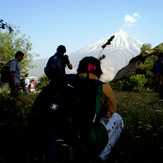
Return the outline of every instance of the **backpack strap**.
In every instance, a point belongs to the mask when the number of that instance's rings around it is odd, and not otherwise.
[[[92,79],[97,88],[97,92],[96,103],[95,115],[96,113],[95,120],[97,120],[98,122],[99,118],[99,117],[104,116],[106,115],[107,111],[108,98],[103,92],[103,84],[105,83],[99,80]]]
[[[63,67],[62,62],[58,57],[54,55],[53,59],[55,59],[53,61],[57,62],[57,64],[59,68],[61,73],[63,72]]]

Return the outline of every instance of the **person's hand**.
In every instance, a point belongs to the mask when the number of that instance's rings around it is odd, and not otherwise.
[[[108,123],[110,118],[111,118],[112,115],[113,114],[108,111],[105,117],[105,121],[104,119],[105,123],[106,125]]]

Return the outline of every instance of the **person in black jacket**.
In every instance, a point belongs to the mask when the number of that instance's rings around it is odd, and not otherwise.
[[[64,75],[65,73],[65,69],[66,65],[69,69],[72,69],[73,67],[69,60],[69,59],[68,55],[65,55],[66,51],[66,47],[62,45],[60,45],[59,47],[58,45],[57,51],[54,55],[50,57],[44,70],[46,75],[47,75],[47,77],[51,80],[55,78],[55,75],[60,75],[60,74]]]
[[[159,93],[159,100],[162,101],[163,101],[163,53],[160,53],[158,56],[158,62],[159,62],[157,67],[155,81],[154,91],[158,91]]]

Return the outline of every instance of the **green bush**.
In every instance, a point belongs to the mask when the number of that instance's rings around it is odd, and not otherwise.
[[[142,75],[138,74],[130,77],[130,82],[132,86],[132,90],[141,91],[145,90],[144,89],[144,85],[146,84],[147,80],[144,74]]]
[[[36,89],[40,91],[41,90],[49,84],[49,80],[46,75],[41,76],[38,80],[39,82],[40,83],[36,85]]]

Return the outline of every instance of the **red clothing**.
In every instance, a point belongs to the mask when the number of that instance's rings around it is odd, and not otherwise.
[[[35,84],[38,82],[36,81],[32,82],[31,82],[29,86],[29,92],[34,93],[35,93]]]

